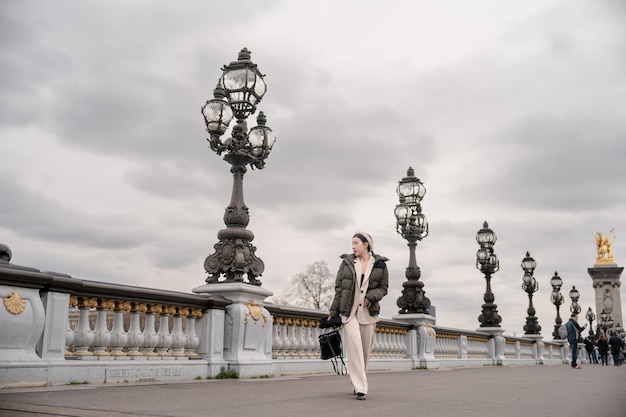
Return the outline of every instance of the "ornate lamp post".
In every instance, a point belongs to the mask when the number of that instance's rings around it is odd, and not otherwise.
[[[572,302],[571,306],[570,307],[570,311],[575,314],[579,314],[581,312],[581,308],[578,302],[580,295],[579,291],[573,286],[569,293],[569,297],[571,298]]]
[[[594,336],[593,329],[593,321],[595,320],[596,316],[593,312],[590,306],[586,314],[586,318],[588,322],[589,320],[589,335],[593,337]]]
[[[608,328],[607,323],[609,316],[605,309],[604,308],[600,314],[600,322],[598,326],[604,333],[606,337],[607,333]]]
[[[540,334],[541,328],[535,315],[536,312],[532,302],[533,293],[538,290],[538,283],[533,274],[534,270],[536,267],[536,261],[530,256],[529,252],[526,252],[526,256],[522,261],[521,266],[524,271],[522,289],[528,294],[529,300],[529,306],[527,311],[528,315],[526,318],[526,323],[523,328],[526,334]]]
[[[231,201],[224,214],[224,221],[226,228],[218,232],[219,242],[213,246],[216,252],[208,256],[203,264],[208,275],[206,283],[231,282],[244,282],[244,275],[250,284],[260,286],[261,282],[257,279],[264,271],[264,262],[255,255],[256,247],[251,244],[255,234],[245,228],[249,222],[248,207],[244,204],[243,189],[243,177],[249,164],[252,168],[263,169],[274,144],[275,137],[271,129],[266,126],[266,117],[261,111],[257,118],[257,126],[248,131],[246,119],[256,111],[256,107],[266,93],[266,85],[262,74],[250,59],[250,52],[245,48],[239,53],[238,60],[222,67],[223,72],[214,91],[214,98],[207,101],[202,110],[209,138],[210,148],[219,155],[225,154],[223,159],[230,164],[233,181]],[[233,116],[237,119],[232,131],[232,136],[224,140],[220,139],[227,129]]]
[[[556,316],[554,330],[552,335],[554,339],[562,339],[559,333],[559,329],[562,324],[562,320],[560,316],[560,305],[564,303],[564,298],[560,291],[563,281],[555,270],[554,276],[551,278],[550,283],[553,289],[550,297],[550,301],[555,305],[556,309]]]
[[[497,237],[493,231],[488,227],[488,223],[485,221],[482,228],[477,233],[476,240],[481,247],[477,252],[477,258],[476,267],[484,274],[486,281],[486,291],[484,295],[484,303],[482,306],[482,312],[478,319],[480,323],[480,327],[500,327],[501,319],[497,312],[497,306],[494,302],[496,298],[492,292],[490,283],[492,274],[499,270],[499,261],[493,250]]]
[[[428,236],[429,228],[426,218],[422,213],[421,202],[426,192],[424,185],[414,174],[413,167],[408,167],[407,176],[400,180],[396,191],[399,197],[399,202],[394,211],[396,219],[396,230],[403,238],[407,240],[410,253],[409,265],[406,269],[405,275],[407,279],[403,284],[402,294],[397,301],[397,306],[400,307],[399,313],[403,314],[418,313],[428,313],[431,304],[423,289],[424,284],[420,281],[421,273],[416,261],[415,251],[417,242]]]
[[[581,308],[578,302],[580,295],[579,291],[573,286],[569,293],[569,297],[571,298],[572,302],[571,306],[570,307],[570,311],[575,314],[579,314],[581,312]],[[579,342],[582,342],[583,338],[582,339],[582,334],[579,334]]]

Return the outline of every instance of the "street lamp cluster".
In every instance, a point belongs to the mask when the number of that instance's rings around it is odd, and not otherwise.
[[[222,68],[222,74],[213,92],[213,99],[207,100],[201,110],[209,136],[208,140],[210,148],[230,164],[233,181],[231,199],[223,218],[226,228],[218,232],[218,242],[214,246],[215,252],[205,258],[204,267],[209,276],[205,281],[210,284],[224,282],[246,282],[252,285],[261,286],[259,279],[264,270],[264,262],[255,255],[256,247],[252,245],[254,234],[246,228],[250,220],[248,209],[244,202],[243,178],[248,166],[262,170],[276,140],[273,130],[266,125],[267,119],[263,112],[259,112],[255,127],[248,129],[247,118],[254,113],[267,91],[264,76],[250,58],[250,52],[245,48],[240,51],[237,60]],[[396,231],[409,243],[409,264],[406,270],[402,293],[397,302],[400,314],[428,314],[432,304],[426,295],[415,253],[417,243],[429,235],[429,226],[420,204],[426,193],[426,188],[410,166],[405,177],[400,180],[396,190],[399,200],[394,212],[396,219]],[[476,254],[476,268],[482,272],[486,281],[486,289],[481,313],[478,319],[482,328],[499,328],[502,320],[498,312],[491,286],[492,275],[499,270],[499,260],[493,249],[498,237],[485,221],[475,238],[480,247]],[[533,274],[537,264],[528,251],[521,264],[523,271],[522,289],[528,294],[529,302],[524,330],[527,335],[539,335],[541,328],[536,317],[532,299],[539,286]],[[556,307],[556,317],[553,336],[560,339],[559,331],[562,323],[559,310],[565,299],[560,292],[563,282],[556,272],[550,281],[552,288],[550,300]],[[598,323],[598,329],[608,330],[614,326],[611,317],[603,310]],[[580,294],[573,286],[569,294],[572,300],[571,311],[577,313],[581,311],[578,301]],[[237,119],[229,138],[222,139],[233,118]],[[591,326],[596,317],[589,307],[586,317]]]
[[[501,319],[497,311],[497,306],[494,302],[495,298],[491,288],[491,278],[493,274],[499,270],[499,261],[493,249],[496,241],[497,237],[493,230],[489,228],[488,223],[485,221],[482,229],[479,230],[476,236],[476,240],[480,247],[476,255],[476,268],[484,274],[486,281],[486,290],[484,296],[484,303],[482,306],[482,311],[478,319],[480,323],[480,327],[500,327]]]
[[[550,297],[550,301],[555,305],[556,309],[556,316],[554,329],[553,334],[554,339],[561,339],[561,336],[559,330],[562,324],[562,320],[560,316],[560,305],[564,303],[564,298],[560,291],[563,281],[555,270],[554,276],[551,278],[550,283],[552,287],[552,291]]]
[[[421,273],[416,261],[415,251],[417,242],[428,236],[429,228],[426,218],[422,212],[421,202],[426,192],[424,185],[414,174],[413,168],[409,167],[406,177],[400,180],[396,190],[399,197],[399,202],[394,211],[396,219],[396,231],[407,241],[410,252],[409,264],[405,273],[407,280],[403,284],[402,294],[397,301],[397,306],[400,307],[399,313],[403,314],[410,313],[427,313],[431,305],[430,300],[426,297],[423,288],[424,284],[420,281]]]
[[[417,242],[429,235],[429,225],[422,211],[421,202],[426,193],[423,182],[415,176],[414,170],[410,166],[405,177],[400,180],[396,190],[400,201],[394,211],[396,219],[396,231],[409,243],[409,263],[405,275],[407,279],[403,284],[402,294],[397,301],[400,314],[427,313],[432,303],[425,295],[424,284],[420,281],[421,271],[417,264],[415,253]],[[482,227],[477,233],[476,238],[479,248],[476,254],[476,268],[483,273],[486,283],[481,313],[478,318],[480,327],[498,329],[502,320],[498,312],[494,294],[491,287],[491,278],[500,268],[499,260],[493,249],[498,237],[485,220]],[[527,251],[526,256],[522,259],[521,267],[524,272],[521,288],[527,293],[529,301],[526,322],[523,328],[526,335],[540,336],[541,330],[533,303],[533,294],[538,291],[539,285],[534,273],[537,264]],[[560,315],[560,307],[565,299],[560,292],[563,282],[556,271],[550,281],[552,288],[550,300],[556,307],[556,316],[553,334],[554,339],[562,339],[559,330],[563,324]],[[580,313],[578,301],[580,294],[573,286],[569,294],[572,301],[570,311]],[[590,307],[587,317],[595,318]]]
[[[534,278],[533,273],[537,265],[535,260],[531,257],[529,252],[526,252],[526,256],[522,261],[521,266],[524,272],[522,288],[528,295],[529,299],[529,306],[527,310],[528,315],[526,318],[526,323],[523,328],[526,334],[540,334],[541,328],[535,315],[535,310],[532,301],[533,293],[537,291],[539,287],[536,279]]]
[[[224,221],[226,228],[218,232],[219,242],[214,245],[215,252],[207,257],[204,263],[205,270],[209,274],[206,283],[231,282],[244,282],[247,277],[247,284],[260,286],[262,282],[257,279],[264,271],[264,262],[255,255],[256,247],[251,244],[255,234],[245,228],[249,222],[248,207],[244,204],[243,178],[249,164],[252,168],[263,169],[276,139],[271,129],[266,126],[266,118],[262,111],[258,114],[256,126],[248,130],[246,119],[255,112],[266,91],[264,77],[255,64],[250,60],[250,52],[245,48],[238,54],[238,59],[223,67],[223,72],[214,91],[214,98],[207,101],[201,110],[209,137],[210,148],[219,155],[225,154],[223,159],[230,164],[233,181],[231,201],[224,214]],[[230,138],[222,141],[221,136],[225,133],[233,117],[237,120]]]

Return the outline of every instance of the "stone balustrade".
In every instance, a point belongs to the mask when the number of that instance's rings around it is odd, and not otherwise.
[[[267,375],[333,371],[331,365],[319,359],[319,321],[327,312],[259,302],[247,299],[251,286],[242,283],[239,297],[232,296],[238,285],[228,286],[228,298],[216,293],[191,294],[78,279],[67,275],[0,262],[0,292],[5,308],[0,307],[0,388],[80,382],[105,383],[188,380],[215,376],[226,369],[233,369],[242,377],[252,376],[259,357],[264,359],[266,339],[269,365],[262,368]],[[376,328],[369,369],[405,369],[441,367],[552,363],[562,363],[567,360],[567,345],[562,342],[543,342],[540,337],[508,337],[491,332],[471,331],[419,324],[397,319],[381,319]],[[223,289],[223,284],[212,284]]]

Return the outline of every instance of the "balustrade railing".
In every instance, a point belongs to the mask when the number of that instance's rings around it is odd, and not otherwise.
[[[4,355],[0,359],[0,387],[12,382],[1,378],[18,379],[20,364],[32,374],[31,382],[46,377],[48,383],[59,383],[69,374],[61,368],[70,366],[72,378],[93,377],[94,372],[84,367],[103,366],[104,382],[128,380],[128,375],[143,376],[139,380],[149,380],[151,375],[177,375],[185,379],[185,368],[201,376],[213,376],[220,368],[231,365],[224,356],[226,337],[232,337],[236,326],[247,326],[246,322],[225,324],[229,316],[225,314],[235,303],[219,295],[183,293],[76,279],[66,275],[0,263],[0,296],[4,298],[6,309],[0,311],[0,346]],[[494,335],[434,326],[420,336],[417,324],[401,320],[382,319],[376,327],[370,360],[371,369],[404,369],[421,365],[419,355],[430,354],[438,366],[494,365]],[[268,304],[264,305],[272,318],[267,339],[271,346],[268,354],[275,373],[329,371],[328,364],[319,360],[319,320],[327,313],[316,310]],[[542,363],[541,351],[547,361],[562,362],[567,354],[562,344],[547,342],[539,346],[539,339],[504,337],[504,356],[509,362],[521,361]],[[164,363],[180,363],[183,368],[154,368],[155,360]],[[253,319],[248,324],[258,332],[265,326],[251,312]],[[431,337],[432,353],[424,352],[425,337]],[[257,304],[250,302],[236,308],[260,309]],[[198,366],[210,369],[199,373]]]
[[[196,331],[196,321],[203,316],[203,308],[198,308],[149,303],[118,299],[119,300],[93,297],[85,297],[73,295],[69,299],[70,314],[65,335],[65,357],[69,359],[97,360],[143,360],[161,358],[172,358],[178,360],[200,357],[195,351],[200,341]],[[78,309],[77,317],[71,312]]]

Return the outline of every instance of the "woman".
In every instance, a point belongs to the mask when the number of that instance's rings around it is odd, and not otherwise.
[[[335,285],[335,295],[331,304],[329,319],[340,315],[345,331],[348,365],[348,370],[357,400],[365,400],[368,392],[368,384],[366,376],[366,369],[373,341],[376,324],[380,310],[379,302],[387,294],[388,284],[388,271],[385,262],[389,259],[373,253],[373,240],[369,234],[362,232],[357,232],[352,239],[352,254],[344,254],[337,275]]]

